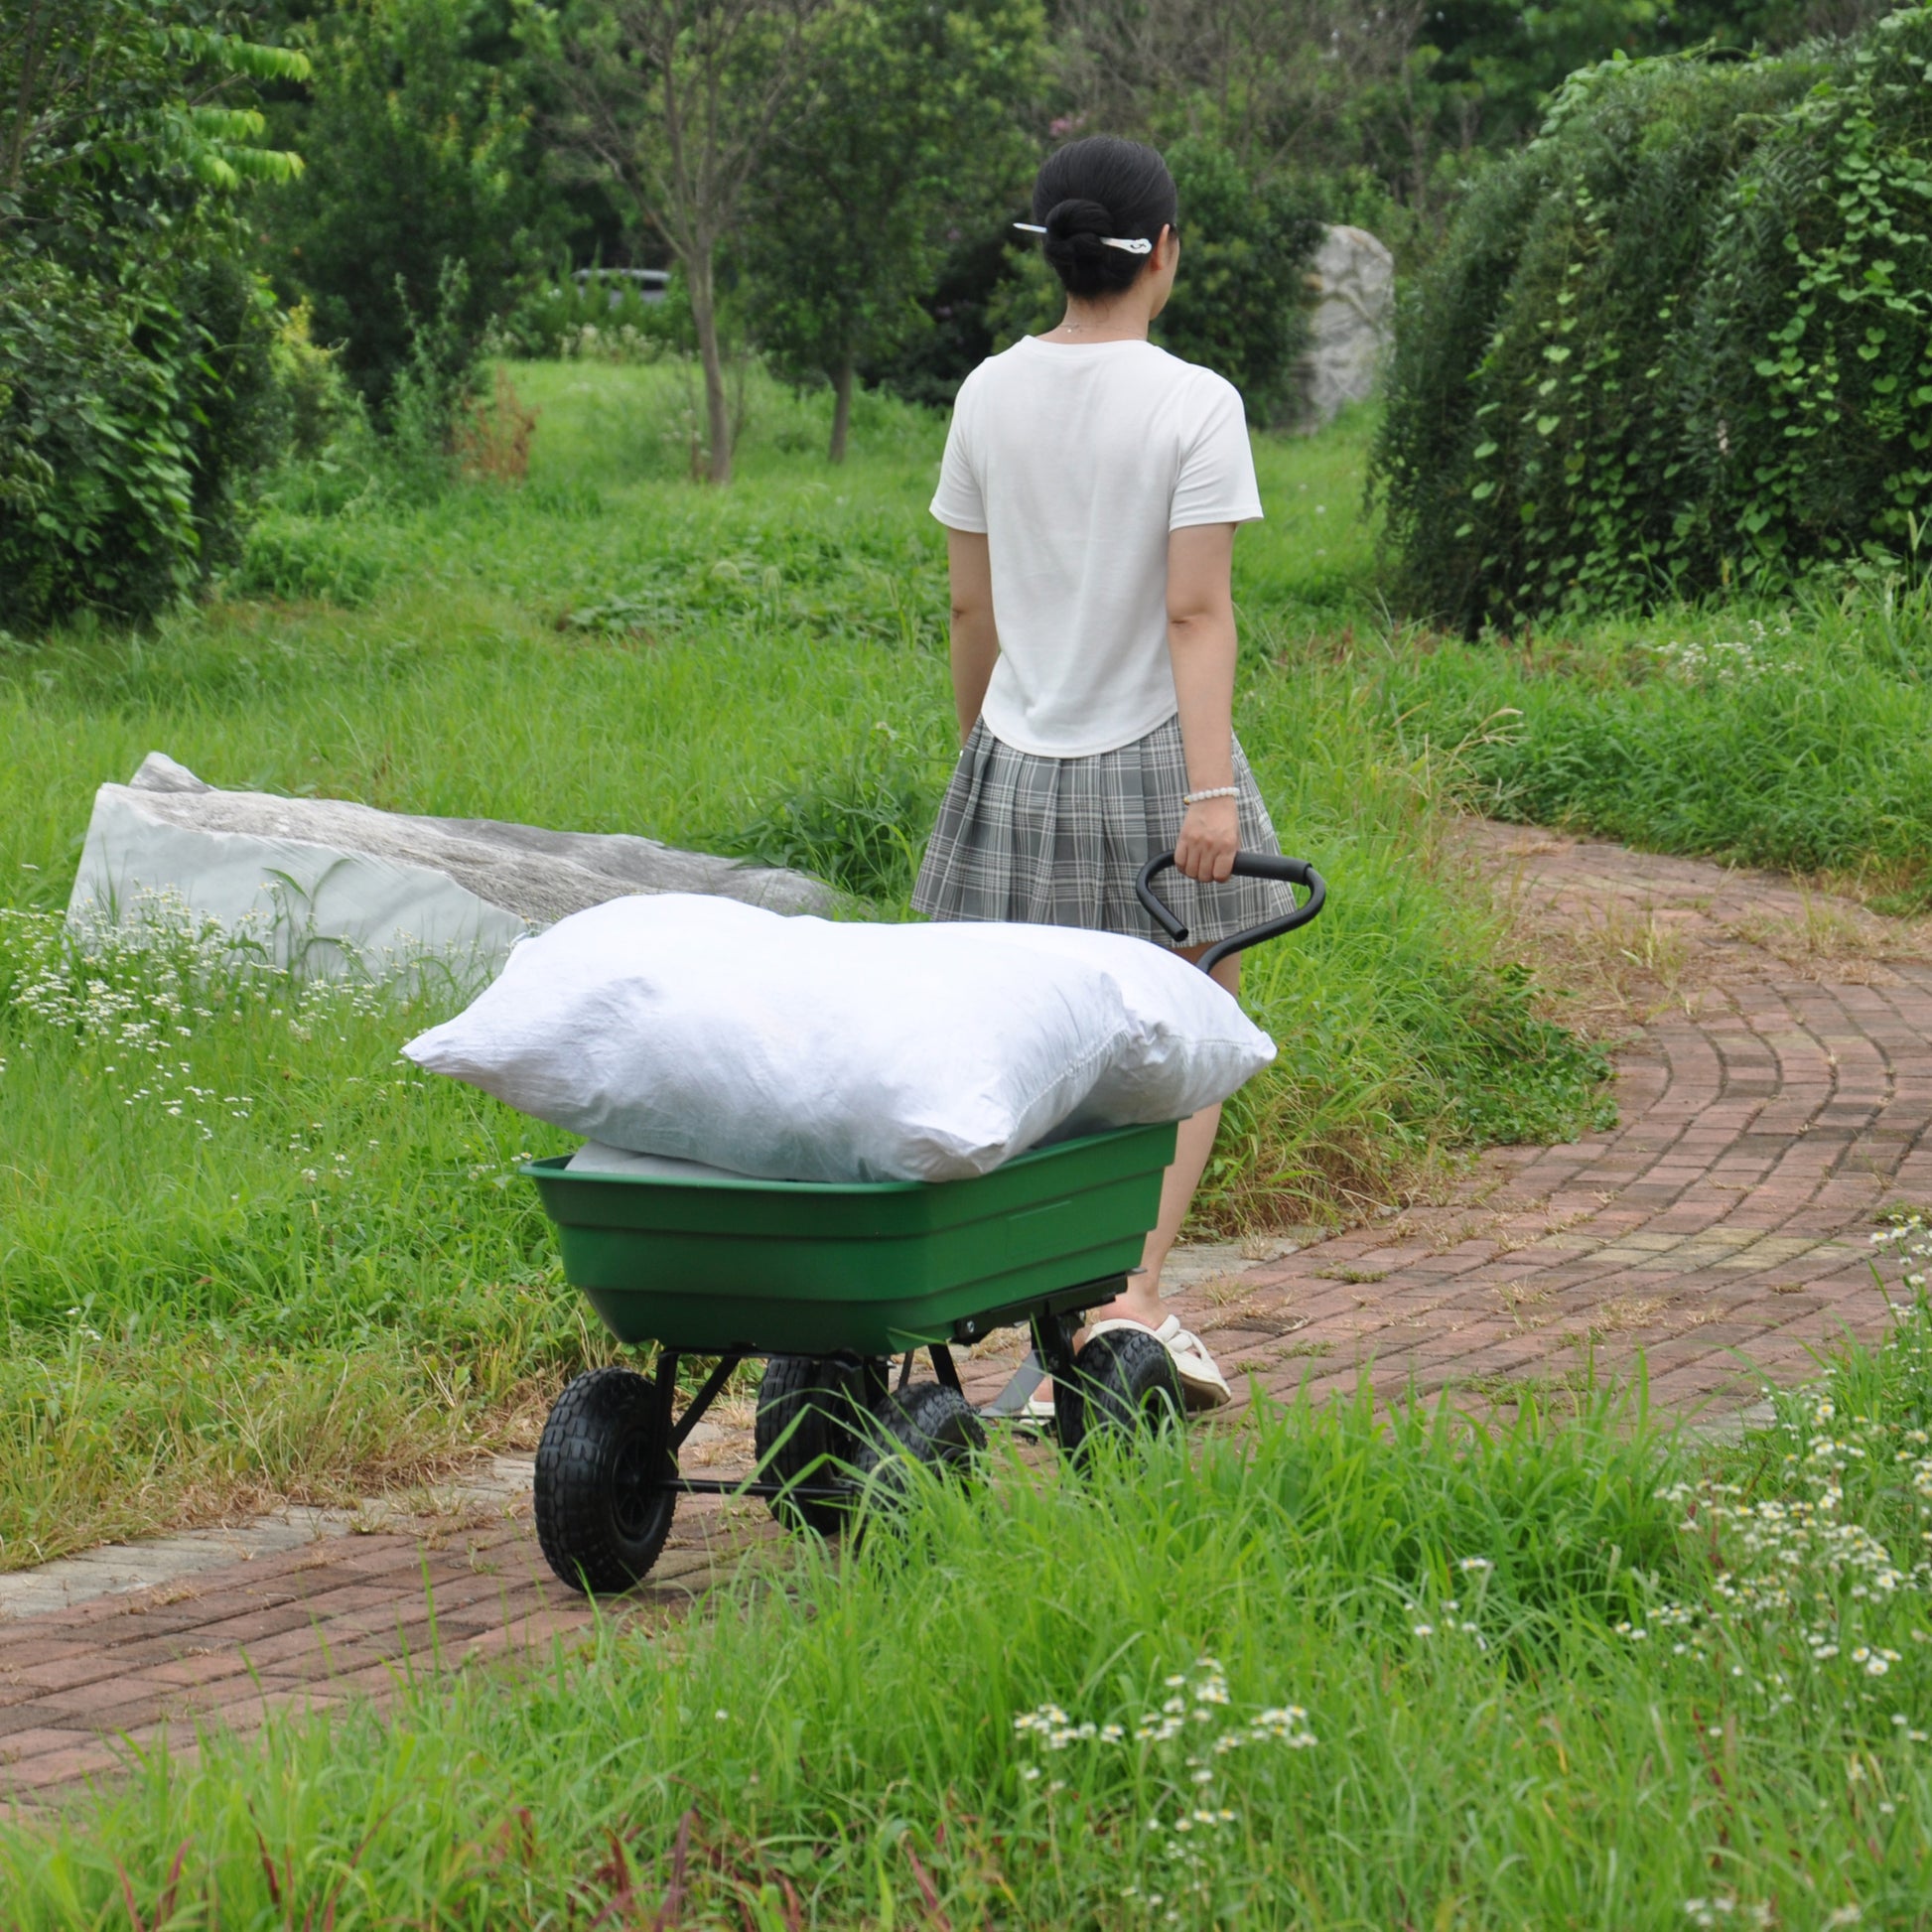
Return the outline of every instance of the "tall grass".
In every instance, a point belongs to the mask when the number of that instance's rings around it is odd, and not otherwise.
[[[0,1097],[8,1129],[0,1175],[0,1568],[17,1568],[95,1541],[285,1495],[341,1502],[371,1481],[422,1475],[475,1449],[486,1417],[495,1430],[596,1346],[556,1273],[547,1227],[522,1188],[505,1185],[511,1159],[564,1143],[448,1083],[429,1083],[396,1058],[405,1028],[443,1003],[340,983],[295,984],[163,912],[120,937],[79,941],[50,915],[0,911]]]
[[[64,902],[93,787],[162,748],[219,785],[357,797],[382,807],[624,832],[808,865],[897,918],[954,751],[945,666],[943,542],[925,511],[942,426],[928,415],[871,398],[851,463],[830,473],[808,405],[754,383],[741,482],[728,493],[693,486],[678,460],[678,369],[519,365],[517,388],[541,411],[525,489],[457,488],[426,502],[384,492],[380,477],[305,470],[281,487],[276,555],[361,557],[361,603],[242,595],[259,555],[220,604],[138,637],[69,630],[0,663],[0,899],[48,916]],[[82,957],[44,922],[0,918],[0,1566],[282,1492],[337,1495],[497,1439],[595,1349],[528,1188],[503,1181],[514,1156],[564,1143],[490,1102],[397,1066],[397,1044],[448,1008],[450,992],[309,994],[181,942]],[[1362,607],[1370,537],[1353,511],[1363,439],[1358,424],[1311,443],[1260,445],[1271,521],[1241,537],[1238,587],[1249,645],[1241,725],[1284,839],[1331,879],[1331,908],[1313,928],[1251,960],[1248,995],[1283,1055],[1232,1111],[1203,1211],[1227,1228],[1327,1214],[1392,1197],[1450,1147],[1569,1132],[1595,1111],[1602,1064],[1549,1023],[1515,979],[1491,914],[1437,863],[1441,759],[1403,755],[1345,671],[1272,668],[1271,658]]]
[[[392,1711],[273,1723],[260,1740],[211,1739],[189,1767],[157,1758],[70,1823],[0,1832],[0,1877],[23,1929],[94,1923],[171,1898],[180,1923],[280,1924],[334,1911],[336,1925],[957,1925],[1448,1927],[1920,1924],[1932,1879],[1932,1640],[1923,1627],[1932,1509],[1932,1313],[1921,1304],[1883,1349],[1848,1356],[1822,1387],[1782,1400],[1778,1427],[1728,1452],[1659,1438],[1639,1399],[1598,1397],[1559,1429],[1533,1411],[1493,1435],[1414,1410],[1379,1419],[1370,1400],[1262,1412],[1243,1441],[1168,1442],[1085,1482],[1011,1463],[980,1498],[921,1488],[905,1526],[836,1563],[806,1543],[783,1587],[751,1581],[673,1638],[612,1626],[528,1677],[406,1685]]]
[[[1394,636],[1364,652],[1360,668],[1377,681],[1387,718],[1408,739],[1469,744],[1460,767],[1466,795],[1487,812],[1535,823],[1576,826],[1651,849],[1840,875],[1902,911],[1924,905],[1932,876],[1932,605],[1925,590],[1880,583],[1775,605],[1665,611],[1650,619],[1559,627],[1514,643]]]

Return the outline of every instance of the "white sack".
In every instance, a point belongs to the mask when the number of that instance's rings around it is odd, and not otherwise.
[[[1155,1121],[1177,1120],[1226,1097],[1276,1056],[1273,1042],[1248,1018],[1235,998],[1200,969],[1165,947],[1139,939],[1080,928],[1033,924],[996,924],[952,929],[997,934],[1001,941],[1106,974],[1120,991],[1133,1033],[1129,1050],[1120,1053],[1063,1132]]]
[[[983,1173],[1055,1133],[1177,1118],[1227,1094],[1273,1055],[1272,1045],[1205,977],[1139,940],[1071,933],[1065,946],[1033,928],[978,924],[879,925],[781,917],[728,900],[667,895],[621,899],[576,914],[514,949],[500,978],[462,1015],[404,1048],[418,1065],[468,1081],[531,1115],[609,1145],[765,1177],[829,1180],[951,1179]],[[1190,1008],[1209,1017],[1197,1055],[1181,1049]]]

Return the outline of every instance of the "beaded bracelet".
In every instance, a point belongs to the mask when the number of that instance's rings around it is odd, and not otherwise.
[[[1182,799],[1183,805],[1190,806],[1196,803],[1221,797],[1238,798],[1240,794],[1239,787],[1234,785],[1209,788],[1184,793]]]

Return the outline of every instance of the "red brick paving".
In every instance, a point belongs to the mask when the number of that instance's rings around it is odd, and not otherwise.
[[[536,1548],[526,1508],[464,1529],[336,1536],[151,1589],[98,1596],[73,1608],[0,1623],[0,1786],[26,1798],[121,1768],[166,1729],[175,1748],[190,1747],[197,1719],[248,1729],[273,1711],[322,1707],[352,1694],[385,1695],[405,1673],[519,1656],[538,1661],[592,1620],[584,1601],[555,1583]],[[625,1600],[631,1616],[673,1615],[726,1564],[775,1533],[757,1506],[687,1503],[650,1585]]]
[[[1675,1412],[1751,1399],[1764,1380],[1799,1380],[1837,1333],[1875,1334],[1885,1319],[1866,1239],[1881,1202],[1932,1203],[1932,963],[1871,920],[1775,879],[1490,826],[1474,832],[1484,864],[1544,928],[1627,952],[1632,937],[1663,957],[1662,1005],[1618,1055],[1618,1127],[1570,1146],[1492,1152],[1440,1203],[1409,1208],[1277,1261],[1188,1289],[1174,1304],[1244,1390],[1324,1396],[1370,1376],[1379,1396],[1462,1390],[1490,1402],[1647,1363],[1652,1406]],[[546,1572],[523,1509],[454,1533],[338,1536],[172,1584],[0,1624],[0,1778],[26,1797],[111,1771],[172,1722],[178,1743],[195,1718],[256,1725],[267,1712],[387,1689],[399,1671],[527,1653],[538,1657],[589,1624],[589,1611]],[[757,1505],[685,1505],[662,1563],[627,1614],[671,1614],[771,1528]],[[969,1364],[969,1388],[990,1396],[1008,1364],[990,1352]]]
[[[1544,927],[1612,944],[1649,936],[1682,959],[1682,982],[1617,1057],[1618,1127],[1570,1146],[1492,1152],[1444,1204],[1411,1208],[1209,1290],[1195,1322],[1230,1370],[1244,1369],[1274,1393],[1348,1389],[1367,1371],[1381,1396],[1470,1386],[1489,1399],[1630,1368],[1644,1354],[1653,1406],[1682,1413],[1713,1401],[1747,1401],[1765,1379],[1789,1383],[1813,1370],[1813,1352],[1843,1332],[1876,1334],[1886,1318],[1867,1241],[1881,1203],[1932,1203],[1932,962],[1909,955],[1915,936],[1776,878],[1488,826],[1475,834],[1489,869],[1507,874]]]

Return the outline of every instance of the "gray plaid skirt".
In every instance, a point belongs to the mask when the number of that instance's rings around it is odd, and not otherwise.
[[[1007,921],[1077,926],[1169,942],[1134,895],[1135,877],[1150,855],[1173,848],[1183,818],[1187,775],[1177,717],[1127,747],[1090,757],[1061,759],[1029,755],[1005,745],[978,722],[962,751],[925,851],[912,903],[934,919]],[[1253,878],[1203,886],[1170,870],[1155,888],[1188,928],[1188,944],[1210,943],[1293,910],[1287,887]],[[1238,741],[1233,756],[1241,845],[1248,853],[1279,854],[1277,835]]]

